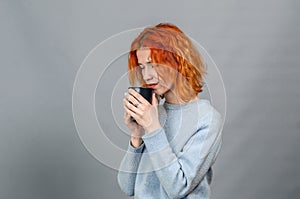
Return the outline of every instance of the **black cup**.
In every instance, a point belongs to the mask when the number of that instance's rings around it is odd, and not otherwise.
[[[152,88],[136,87],[130,87],[127,89],[132,89],[139,93],[142,96],[151,104],[152,104],[152,94],[153,90]],[[134,118],[132,117],[131,116],[131,121],[136,122]]]

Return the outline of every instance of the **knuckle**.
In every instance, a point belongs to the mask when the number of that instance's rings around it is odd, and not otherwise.
[[[129,92],[128,93],[132,95],[134,94],[133,90],[134,91],[133,89],[129,89]]]
[[[132,96],[130,94],[128,97],[129,102],[130,101],[132,100]]]
[[[128,105],[131,109],[135,107],[132,103],[129,102],[129,105]]]

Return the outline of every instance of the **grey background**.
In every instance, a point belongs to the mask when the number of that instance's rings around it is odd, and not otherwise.
[[[300,197],[300,143],[300,88],[299,52],[300,48],[300,12],[299,1],[293,0],[239,1],[235,0],[178,2],[172,1],[87,1],[71,0],[65,1],[1,0],[0,5],[0,22],[1,26],[0,49],[1,62],[0,83],[1,96],[0,101],[0,198],[10,199],[83,198],[126,198],[116,184],[116,171],[102,165],[86,151],[77,134],[72,116],[72,87],[77,70],[87,54],[93,47],[113,34],[126,30],[160,22],[171,22],[177,25],[206,48],[217,64],[223,77],[227,94],[227,114],[224,130],[224,142],[222,150],[214,167],[213,198],[232,199],[274,198],[279,199]]]

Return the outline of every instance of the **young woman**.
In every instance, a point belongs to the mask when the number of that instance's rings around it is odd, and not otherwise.
[[[209,198],[212,173],[212,167],[220,150],[221,142],[221,116],[208,100],[199,98],[198,93],[202,92],[204,76],[206,74],[205,65],[200,55],[187,36],[175,25],[167,23],[162,23],[152,27],[146,27],[132,43],[128,61],[129,77],[131,85],[135,85],[136,81],[144,87],[149,87],[153,89],[152,104],[131,88],[125,94],[123,102],[124,110],[124,122],[131,131],[131,135],[127,153],[121,163],[118,175],[118,182],[120,187],[127,195],[144,199],[153,198],[157,199],[172,198]],[[158,101],[164,97],[164,102],[161,106]],[[135,118],[136,122],[131,121],[130,117]]]

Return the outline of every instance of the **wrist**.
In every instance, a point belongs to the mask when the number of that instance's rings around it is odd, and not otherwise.
[[[150,133],[161,128],[161,125],[160,124],[156,124],[154,125],[150,125],[150,126],[145,128],[146,133]]]
[[[131,136],[130,143],[132,147],[137,148],[141,146],[143,142],[143,140],[141,138],[137,137],[135,137]]]

